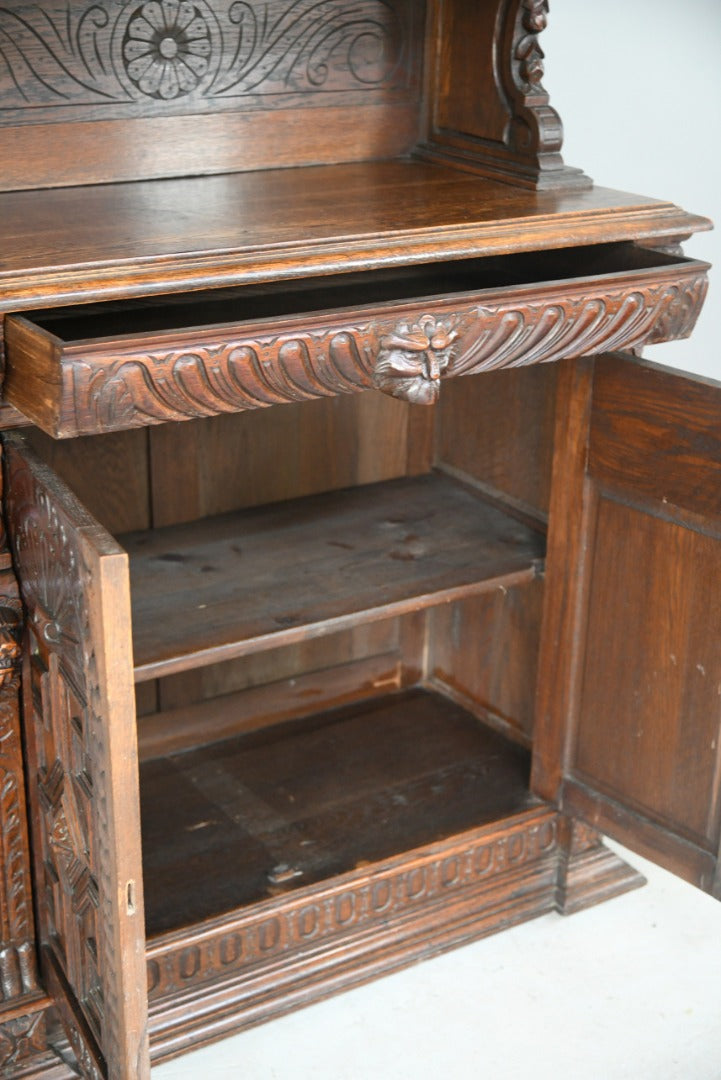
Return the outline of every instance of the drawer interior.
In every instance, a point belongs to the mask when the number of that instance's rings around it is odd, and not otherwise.
[[[197,293],[27,311],[21,318],[65,343],[145,334],[276,318],[286,315],[369,306],[429,297],[599,277],[684,264],[688,259],[628,243],[613,243],[446,262],[360,273],[349,273]]]

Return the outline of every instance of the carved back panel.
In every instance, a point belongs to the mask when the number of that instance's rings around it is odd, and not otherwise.
[[[0,7],[0,120],[5,148],[0,189],[36,187],[371,158],[404,153],[415,140],[418,124],[425,4],[414,0],[129,0],[22,0]]]
[[[8,478],[8,527],[28,616],[28,643],[24,683],[26,732],[42,968],[45,982],[57,1003],[84,1076],[119,1078],[148,1076],[143,907],[127,556],[18,438],[8,438],[6,452]]]

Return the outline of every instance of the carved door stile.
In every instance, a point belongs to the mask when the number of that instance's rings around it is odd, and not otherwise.
[[[127,556],[42,463],[32,455],[19,438],[7,438],[8,524],[29,624],[25,666],[25,713],[42,970],[48,989],[56,1001],[84,1076],[121,1080],[148,1076],[147,1006],[138,786]]]
[[[581,364],[567,364],[562,374],[549,536],[532,788],[541,797],[561,803],[565,813],[578,817],[720,898],[718,855],[721,843],[721,514],[721,385],[614,354]]]
[[[3,522],[0,517],[0,850],[2,870],[0,881],[0,999],[6,1002],[38,992],[35,953],[35,936],[29,866],[24,771],[20,727],[20,686],[19,671],[21,651],[22,609],[17,581],[14,575]],[[5,1063],[0,1052],[0,1067]],[[2,475],[0,471],[0,492],[2,488]]]

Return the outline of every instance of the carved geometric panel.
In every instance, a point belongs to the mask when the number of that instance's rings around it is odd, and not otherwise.
[[[143,986],[144,940],[135,736],[130,653],[129,589],[125,556],[50,472],[27,451],[20,439],[7,438],[6,452],[9,482],[6,502],[10,534],[28,618],[28,641],[25,686],[25,718],[41,949],[44,976],[86,1075],[116,1079],[147,1075],[146,999]]]

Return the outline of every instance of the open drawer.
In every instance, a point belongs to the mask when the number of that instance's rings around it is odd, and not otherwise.
[[[31,312],[5,319],[6,400],[51,435],[60,438],[206,416],[376,387],[396,397],[426,405],[437,400],[441,378],[607,351],[686,336],[693,327],[705,295],[707,264],[620,243],[307,279],[296,282],[117,303]]]

